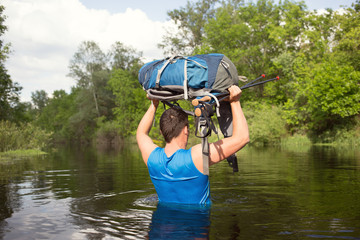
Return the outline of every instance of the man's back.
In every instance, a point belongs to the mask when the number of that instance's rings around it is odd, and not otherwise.
[[[147,163],[150,176],[158,195],[160,202],[194,204],[210,204],[210,198],[209,181],[208,176],[200,172],[195,166],[192,160],[191,154],[191,150],[180,149],[170,156],[166,156],[163,148],[157,148],[151,153]]]

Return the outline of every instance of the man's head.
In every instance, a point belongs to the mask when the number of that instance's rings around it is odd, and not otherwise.
[[[188,117],[186,113],[179,108],[173,107],[172,108],[165,110],[160,119],[160,129],[164,138],[166,142],[167,143],[171,142],[172,139],[180,135],[181,132],[184,128],[186,125],[188,128]]]

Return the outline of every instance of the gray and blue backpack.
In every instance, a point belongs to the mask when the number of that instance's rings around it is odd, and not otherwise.
[[[155,60],[144,65],[139,71],[139,82],[150,98],[160,100],[169,105],[169,101],[185,100],[199,98],[206,96],[210,96],[211,101],[216,103],[216,108],[219,125],[221,130],[225,137],[232,136],[232,118],[230,106],[228,102],[219,102],[217,97],[223,94],[228,94],[227,89],[233,85],[238,85],[239,79],[235,65],[223,54],[203,54],[205,55],[185,56],[175,56],[160,60]],[[211,132],[216,130],[211,119],[212,113],[212,108],[204,104],[197,109],[202,109],[200,114],[196,116],[196,136],[202,137],[204,168],[204,173],[208,175],[209,171],[208,144],[207,138]],[[238,171],[237,164],[237,159],[235,154],[228,158],[229,165],[233,167],[233,172]]]
[[[200,96],[212,96],[220,93],[224,93],[231,85],[238,85],[238,74],[235,66],[224,54],[203,54],[205,55],[185,56],[175,56],[165,59],[152,61],[144,65],[139,72],[139,82],[150,97],[165,101],[188,99],[193,99]]]

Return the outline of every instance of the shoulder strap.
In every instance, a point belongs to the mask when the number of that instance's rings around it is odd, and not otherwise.
[[[203,164],[203,172],[205,175],[209,175],[209,147],[208,138],[206,137],[204,138],[202,138],[202,148]]]
[[[209,127],[208,127],[206,119],[201,117],[197,117],[197,126],[196,131],[200,133],[200,137],[202,138],[202,147],[203,167],[203,172],[205,175],[209,175],[209,145],[207,136],[209,135]]]

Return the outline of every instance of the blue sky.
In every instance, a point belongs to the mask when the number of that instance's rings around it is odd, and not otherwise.
[[[146,12],[150,19],[157,21],[164,21],[168,19],[167,12],[171,10],[177,9],[187,4],[187,0],[80,0],[86,7],[96,9],[105,9],[112,13],[125,12],[126,8],[139,9]]]
[[[139,9],[147,13],[150,19],[157,21],[164,21],[168,19],[167,12],[170,10],[178,9],[187,5],[188,0],[80,0],[86,7],[96,9],[105,9],[112,13],[123,12],[128,8]],[[319,9],[323,9],[327,8],[338,9],[342,5],[347,5],[349,8],[355,0],[305,0],[306,4],[310,10]],[[193,0],[190,2],[194,2]]]
[[[351,7],[351,4],[356,1],[354,0],[305,0],[306,5],[307,5],[310,10],[330,8],[334,10],[340,8],[341,5],[344,5],[348,7]]]

